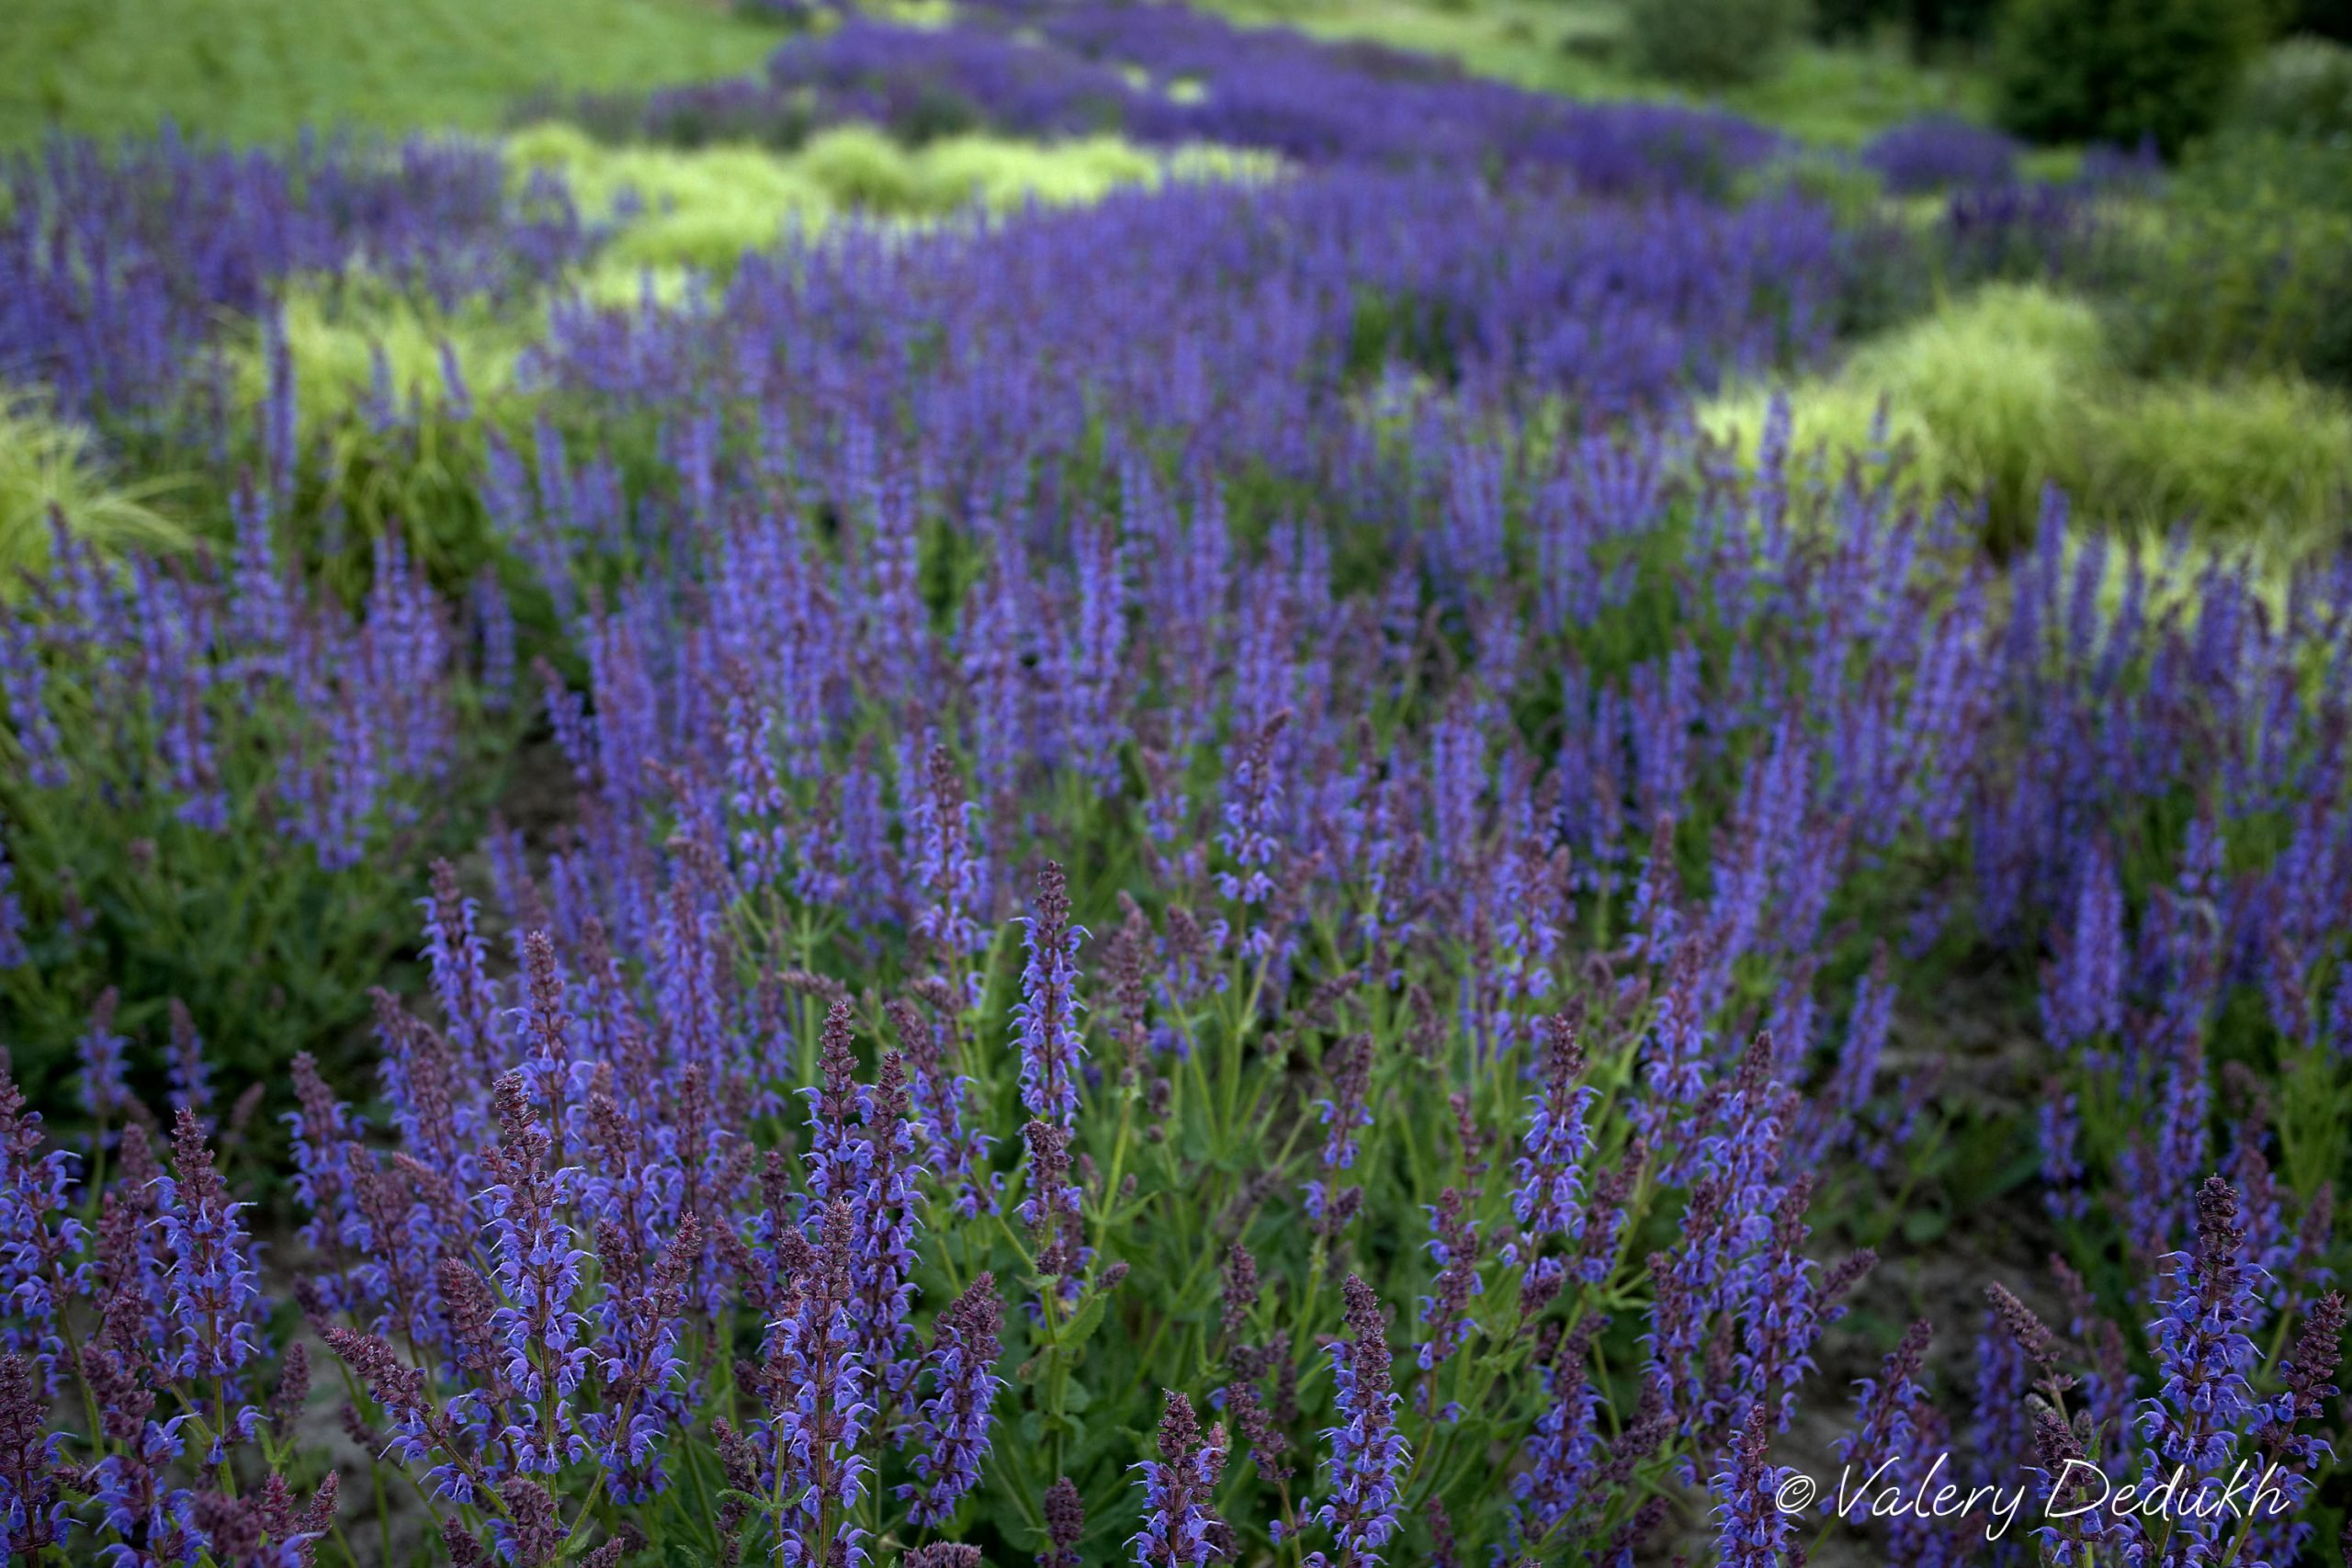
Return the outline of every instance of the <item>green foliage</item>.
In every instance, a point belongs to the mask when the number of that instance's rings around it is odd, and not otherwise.
[[[707,0],[407,0],[393,6],[355,0],[8,0],[0,28],[0,142],[28,142],[51,128],[108,135],[146,130],[167,116],[187,128],[245,141],[288,138],[306,125],[495,130],[509,101],[537,87],[585,89],[718,77],[754,69],[777,40],[776,28],[736,18]]]
[[[123,485],[109,479],[91,433],[84,426],[57,417],[43,399],[0,388],[0,597],[15,592],[22,570],[36,569],[47,559],[52,514],[62,518],[68,531],[106,549],[133,547],[171,551],[187,544],[186,531],[151,505],[177,487],[170,478],[149,478]]]
[[[1627,13],[1627,37],[1634,64],[1655,76],[1695,88],[1720,89],[1761,80],[1777,66],[1804,19],[1804,0],[1631,0]]]
[[[2043,141],[2104,141],[2128,147],[2152,137],[2168,156],[2213,128],[2225,107],[2244,62],[2258,39],[2258,18],[2244,0],[2011,0],[1998,35],[1996,67],[2000,118],[2016,132]]]
[[[2208,378],[2240,373],[2294,373],[2352,389],[2352,143],[2330,144],[2234,134],[2215,140],[2185,166],[2161,204],[2123,227],[2110,293],[2119,356],[2142,374]]]
[[[2352,48],[2312,36],[2297,36],[2277,44],[2263,54],[2247,73],[2230,117],[2231,127],[2244,131],[2303,139],[2352,139]]]
[[[118,705],[103,710],[77,676],[52,671],[48,697],[61,733],[71,783],[59,789],[31,787],[6,734],[0,732],[0,807],[32,931],[30,963],[0,972],[0,1016],[7,1020],[14,1074],[37,1102],[70,1103],[74,1045],[100,991],[113,986],[127,998],[118,1026],[133,1040],[134,1078],[160,1084],[167,998],[187,1005],[217,1072],[230,1084],[281,1080],[287,1059],[306,1049],[357,1076],[367,1056],[368,987],[405,978],[424,857],[469,843],[513,756],[517,728],[462,693],[462,758],[451,778],[390,786],[386,822],[399,822],[358,865],[329,871],[311,849],[266,818],[294,725],[294,702],[280,682],[220,683],[206,698],[231,819],[220,833],[183,821],[169,780],[156,776],[161,727]]]

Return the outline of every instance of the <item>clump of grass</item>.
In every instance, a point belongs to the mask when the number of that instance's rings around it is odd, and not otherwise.
[[[1984,495],[1994,545],[2015,545],[2030,530],[2045,484],[2067,491],[2080,517],[2128,529],[2164,531],[2188,521],[2211,535],[2259,539],[2290,549],[2335,533],[2352,513],[2352,411],[2336,396],[2292,377],[2251,378],[2222,383],[2138,381],[2116,368],[2098,313],[2090,304],[2036,287],[1994,285],[1859,350],[1837,375],[1803,383],[1789,392],[1793,438],[1799,447],[1841,456],[1869,451],[1877,433],[1909,448],[1911,479],[1923,493],[1957,488]],[[1700,426],[1752,457],[1770,394],[1746,389],[1702,408]]]
[[[443,357],[445,344],[456,362],[470,404],[494,416],[516,398],[515,369],[520,354],[534,337],[535,320],[514,311],[497,312],[483,305],[446,313],[403,291],[370,287],[364,279],[345,279],[332,288],[300,283],[281,294],[277,317],[294,372],[298,419],[306,430],[334,422],[379,393],[379,378],[399,408],[447,409],[453,402]],[[234,356],[239,391],[255,402],[267,394],[266,367],[258,333]]]
[[[1964,488],[1985,494],[1996,535],[2005,536],[2030,522],[2042,483],[2065,472],[2075,436],[2075,398],[2104,373],[2105,353],[2101,326],[2092,308],[2036,288],[1997,285],[1860,349],[1838,375],[1800,385],[1791,396],[1792,436],[1800,449],[1864,452],[1883,410],[1886,437],[1909,446],[1911,480],[1924,491]],[[1702,410],[1701,426],[1753,454],[1764,420],[1768,394],[1749,389]]]
[[[2352,517],[2352,410],[2341,396],[2293,377],[2262,377],[2224,383],[2162,382],[2143,387],[2113,411],[2088,410],[2088,422],[2097,437],[2085,452],[2083,488],[2122,517],[2154,527],[2188,516],[2291,550],[2323,532],[2338,533]]]
[[[747,252],[773,246],[788,228],[808,232],[842,210],[912,221],[943,218],[978,206],[1002,212],[1026,204],[1077,205],[1102,199],[1122,186],[1152,186],[1170,178],[1262,178],[1278,167],[1272,156],[1217,148],[1190,148],[1161,154],[1109,135],[1041,145],[985,135],[954,136],[910,149],[869,126],[842,126],[819,133],[791,154],[742,144],[688,150],[602,144],[570,125],[545,122],[516,132],[505,145],[517,178],[538,170],[561,175],[587,215],[619,226],[603,263],[634,279],[641,271],[690,267],[722,276]]]
[[[844,124],[812,136],[788,161],[836,205],[878,214],[916,215],[930,211],[921,174],[920,156],[876,128]]]
[[[62,517],[69,532],[105,549],[177,550],[189,543],[186,531],[152,504],[178,487],[169,478],[152,478],[127,484],[115,481],[102,459],[94,434],[85,426],[59,417],[47,400],[38,395],[0,389],[0,597],[12,593],[21,582],[21,572],[39,570],[49,557],[52,513]]]
[[[818,223],[838,203],[800,160],[751,146],[718,146],[692,150],[604,145],[570,124],[541,123],[514,133],[505,142],[506,156],[518,179],[539,170],[561,175],[586,216],[619,226],[603,259],[629,270],[690,266],[718,274],[731,269],[744,252],[773,245],[787,222]]]

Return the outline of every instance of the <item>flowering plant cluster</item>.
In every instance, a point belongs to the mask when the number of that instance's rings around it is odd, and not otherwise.
[[[2330,1130],[2247,1088],[2215,1151],[2201,1054],[2233,985],[2265,996],[2308,1084],[2341,1082],[2324,897],[2327,816],[2307,808],[2269,868],[2229,873],[2222,835],[2281,808],[2261,756],[2307,757],[2295,691],[2256,711],[2246,750],[2145,747],[2128,726],[2172,726],[2241,690],[2233,665],[2327,619],[2216,644],[2194,624],[2103,604],[2053,514],[2041,552],[1997,575],[1869,489],[1822,489],[1782,468],[1753,487],[1717,474],[1688,523],[1609,542],[1591,582],[1543,585],[1601,606],[1547,630],[1534,592],[1517,597],[1518,650],[1625,626],[1655,562],[1746,585],[1761,660],[1692,642],[1582,682],[1543,759],[1519,739],[1526,655],[1481,630],[1469,660],[1423,694],[1450,580],[1515,596],[1432,540],[1402,587],[1350,596],[1312,534],[1251,557],[1198,501],[1173,545],[1123,524],[1095,569],[1058,584],[1012,532],[949,625],[922,610],[920,551],[891,566],[891,476],[842,557],[780,519],[737,523],[673,619],[648,592],[582,624],[590,701],[543,668],[546,710],[577,782],[576,828],[548,852],[493,834],[487,913],[446,865],[424,904],[427,1004],[379,998],[374,1092],[296,1061],[291,1164],[303,1227],[266,1261],[300,1320],[272,1319],[246,1212],[221,1182],[203,1048],[187,1041],[168,1131],[130,1104],[110,1017],[85,1035],[84,1093],[115,1112],[60,1148],[11,1100],[9,1338],[26,1430],[63,1411],[9,1483],[22,1546],[183,1562],[249,1540],[289,1561],[355,1549],[327,1488],[416,1500],[457,1561],[622,1561],[639,1548],[848,1562],[966,1546],[1054,1560],[1363,1562],[1489,1551],[1559,1562],[1670,1539],[1670,1499],[1714,1484],[1724,1557],[1765,1562],[1797,1529],[1770,1509],[1770,1452],[1871,1260],[1822,1233],[1877,1206],[1939,1107],[1886,1054],[1897,960],[1955,923],[2052,933],[2041,1009],[2058,1077],[2042,1121],[2051,1207],[2081,1257],[2123,1249],[2142,1287],[2077,1294],[2067,1343],[2006,1296],[1982,1343],[1971,1430],[1987,1456],[2085,1450],[2218,1477],[2256,1451],[2314,1484],[2341,1299],[2328,1293]],[[2125,756],[2205,771],[2176,885],[2150,893],[2136,953],[2117,852],[2057,834],[2037,791],[2126,786],[2034,741],[2117,667],[2133,691],[2077,712]],[[1852,1445],[1906,1461],[1937,1414],[1912,1339],[1863,1391]],[[1860,976],[1842,1032],[1822,1015],[1841,909],[1900,897],[1917,918]],[[302,1388],[315,1364],[340,1383],[345,1439],[323,1441]],[[2084,1202],[2086,1173],[2111,1171],[2134,1207]],[[1080,880],[1042,856],[1067,837],[1093,863]],[[1213,599],[1163,597],[1163,579],[1216,583]],[[2119,1323],[2148,1324],[2144,1375]]]
[[[2333,555],[2286,570],[2106,537],[2050,496],[2029,548],[1988,557],[1973,497],[1920,497],[1893,452],[1830,472],[1771,420],[1751,467],[1694,438],[1679,412],[1693,382],[1828,353],[1858,239],[1800,197],[1726,203],[1633,116],[1623,180],[1585,166],[1596,123],[1512,130],[1559,157],[1396,166],[1337,92],[1246,142],[1341,125],[1274,184],[1180,186],[914,234],[849,221],[747,260],[725,286],[622,306],[561,299],[527,365],[544,418],[479,434],[493,573],[436,571],[390,526],[360,549],[322,529],[282,354],[255,404],[189,414],[185,387],[43,375],[99,404],[132,398],[235,498],[218,547],[192,558],[105,557],[63,535],[0,613],[0,987],[17,1051],[0,1101],[0,1529],[21,1558],[143,1563],[1252,1564],[1798,1562],[1828,1530],[1871,1529],[1889,1561],[2285,1565],[2314,1551],[2344,1314],[2331,1194],[2352,1163],[2350,569]],[[594,236],[444,190],[431,159],[376,204],[338,197],[320,250],[261,254],[242,220],[188,227],[157,299],[250,302],[294,265],[492,254],[467,290],[548,276]],[[2082,1463],[2197,1492],[2256,1463],[2295,1507],[2270,1518],[2068,1517],[1991,1546],[1933,1517],[1784,1513],[1782,1468],[1836,1430],[1844,1464],[1922,1486],[1939,1452],[2064,1501]],[[1073,7],[1027,17],[1059,50],[1209,80],[1217,115],[1256,103],[1221,26],[1161,7]],[[1996,1287],[1939,1342],[1889,1269],[1971,1205],[2034,1237],[2047,1271],[1964,1258]],[[1315,69],[1426,93],[1436,141],[1480,138],[1482,89],[1422,64],[1284,41]],[[154,194],[61,156],[42,211],[92,201],[156,245]],[[1035,89],[986,27],[922,45],[992,104]],[[281,213],[269,175],[165,146],[162,165]],[[1960,993],[2025,1037],[2002,1058],[1939,1017]],[[861,82],[856,21],[821,38],[828,90]],[[364,1050],[333,1027],[372,979]],[[115,272],[71,264],[49,283],[106,291]],[[512,766],[511,819],[474,808]]]

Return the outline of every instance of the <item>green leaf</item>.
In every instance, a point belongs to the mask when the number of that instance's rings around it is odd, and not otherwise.
[[[1109,1292],[1099,1289],[1089,1293],[1082,1301],[1076,1314],[1062,1327],[1057,1338],[1057,1347],[1065,1351],[1073,1350],[1084,1345],[1093,1335],[1102,1323]]]

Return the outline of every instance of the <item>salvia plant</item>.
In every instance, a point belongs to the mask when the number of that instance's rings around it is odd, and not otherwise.
[[[1246,33],[1175,7],[996,5],[933,30],[854,20],[787,41],[765,81],[703,90],[761,114],[1130,134],[1277,148],[1285,174],[905,231],[845,219],[689,289],[618,305],[562,288],[603,240],[552,183],[514,187],[469,145],[56,148],[9,166],[0,243],[40,284],[32,307],[0,306],[0,353],[108,432],[202,467],[227,515],[194,553],[104,553],[65,532],[0,600],[0,1530],[28,1562],[944,1564],[1796,1563],[1833,1549],[1925,1563],[2246,1565],[2326,1561],[2340,1505],[2336,1185],[2352,1157],[2352,795],[2346,780],[2352,570],[2335,554],[2285,568],[2098,533],[2052,493],[2021,548],[1988,555],[1973,498],[1921,496],[1895,449],[1832,467],[1795,448],[1784,410],[1738,465],[1682,417],[1692,386],[1827,357],[1851,292],[1892,254],[1801,195],[1724,196],[1771,139],[1724,116],[1559,105],[1398,55]],[[369,273],[435,298],[548,301],[520,425],[380,397],[358,414],[399,453],[430,417],[473,432],[485,563],[420,552],[401,522],[345,535],[269,308],[296,276]],[[1984,156],[1927,146],[1955,232],[2052,265],[2094,209],[2083,192],[1938,171]],[[212,362],[250,329],[268,373],[248,402]],[[1948,1484],[1993,1491],[1973,1511],[1905,1506]],[[1959,1291],[1913,1282],[1939,1247]]]

